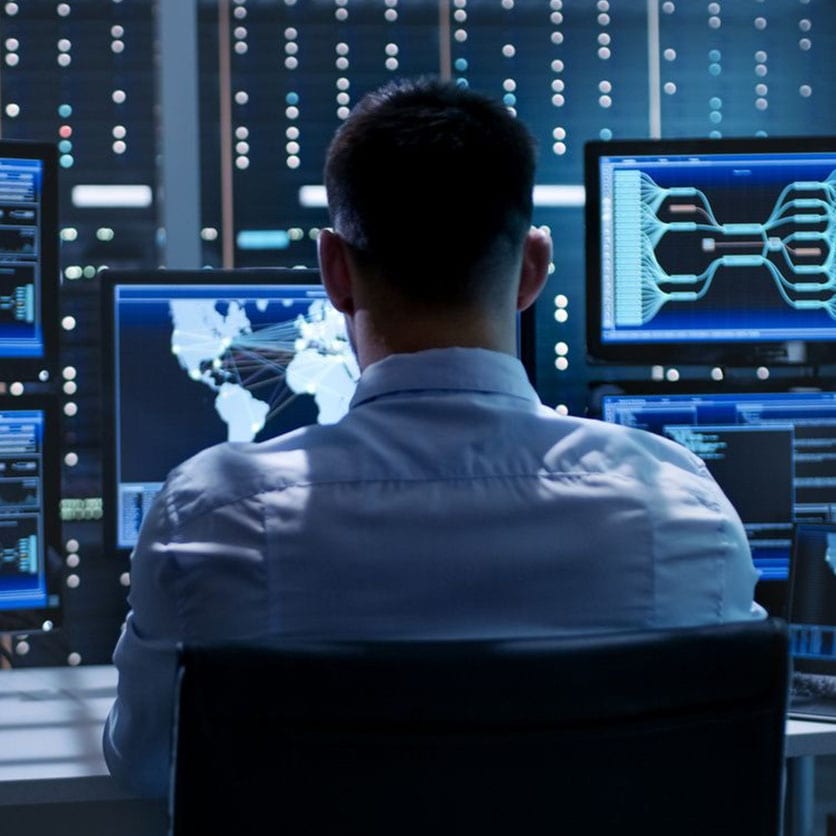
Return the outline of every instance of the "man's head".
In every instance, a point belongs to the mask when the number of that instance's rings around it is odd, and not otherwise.
[[[520,273],[530,232],[535,164],[535,143],[524,125],[501,104],[456,84],[423,79],[389,84],[363,97],[337,132],[327,153],[324,175],[331,221],[353,275],[362,277],[363,300],[374,310],[423,312],[436,318],[448,312],[500,309],[513,315],[517,302]],[[326,247],[332,247],[331,233],[326,233]],[[323,262],[323,277],[327,280],[328,265]]]

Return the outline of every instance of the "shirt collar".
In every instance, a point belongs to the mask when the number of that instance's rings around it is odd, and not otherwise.
[[[539,398],[530,383],[520,360],[505,353],[479,348],[453,347],[427,350],[411,353],[390,355],[368,366],[362,373],[351,401],[351,407],[385,396],[420,391],[480,392],[513,396],[534,403],[539,403]]]

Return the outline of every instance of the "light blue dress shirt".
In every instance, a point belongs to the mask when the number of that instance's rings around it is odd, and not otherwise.
[[[179,641],[253,637],[269,634],[339,637],[488,637],[704,624],[763,617],[764,613],[752,600],[756,574],[740,519],[701,461],[684,447],[650,433],[583,418],[561,416],[541,404],[517,358],[481,349],[454,348],[391,356],[365,369],[347,415],[335,425],[308,427],[260,444],[223,444],[202,452],[173,471],[145,520],[132,560],[129,616],[113,657],[119,673],[118,695],[105,727],[104,752],[113,777],[136,792],[163,795],[167,789],[176,647]]]

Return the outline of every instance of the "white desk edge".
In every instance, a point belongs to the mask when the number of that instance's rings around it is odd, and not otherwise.
[[[115,693],[116,671],[111,665],[61,667],[0,670],[0,806],[71,801],[130,799],[130,795],[119,790],[110,779],[101,751],[101,737],[104,720]],[[836,723],[817,722],[788,719],[785,755],[790,758],[836,754]]]

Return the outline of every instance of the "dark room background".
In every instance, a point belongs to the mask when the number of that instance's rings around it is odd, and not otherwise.
[[[66,571],[64,628],[52,634],[16,638],[10,644],[17,665],[95,664],[108,662],[125,612],[128,564],[103,550],[101,539],[101,405],[98,281],[102,268],[316,266],[316,231],[327,222],[320,176],[325,146],[344,115],[365,91],[393,77],[438,73],[504,100],[532,129],[540,146],[535,221],[551,228],[555,244],[553,272],[535,311],[538,363],[550,371],[537,379],[541,396],[551,407],[583,415],[595,384],[616,384],[622,379],[707,380],[711,369],[601,368],[585,361],[583,146],[590,139],[836,135],[836,5],[829,0],[277,0],[3,0],[0,10],[0,132],[3,138],[46,140],[58,144],[60,158],[61,373],[58,381],[64,412],[63,517]],[[751,383],[758,370],[741,368],[735,374]]]

